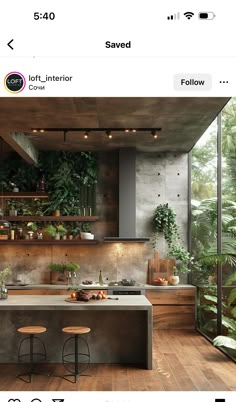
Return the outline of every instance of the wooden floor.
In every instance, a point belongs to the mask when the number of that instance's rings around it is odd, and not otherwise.
[[[0,391],[45,391],[74,391],[78,390],[85,391],[193,391],[236,391],[236,365],[220,352],[212,346],[209,342],[196,332],[192,331],[174,330],[154,330],[154,337],[153,358],[154,366],[154,370],[145,370],[140,368],[127,366],[103,364],[91,365],[88,372],[92,376],[86,377],[81,377],[76,384],[72,384],[58,377],[64,373],[64,368],[60,365],[52,365],[44,366],[44,370],[50,370],[51,377],[41,376],[35,376],[29,385],[14,377],[19,371],[17,365],[0,364]]]

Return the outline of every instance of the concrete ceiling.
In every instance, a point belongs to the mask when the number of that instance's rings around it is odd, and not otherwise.
[[[0,133],[24,132],[36,147],[40,150],[72,150],[76,151],[85,150],[111,150],[126,147],[135,147],[139,150],[161,152],[189,152],[194,145],[230,98],[21,98],[16,98],[0,98]],[[110,141],[104,132],[93,131],[86,141],[83,137],[83,132],[68,132],[65,143],[63,132],[32,133],[33,127],[42,128],[122,128],[147,128],[158,127],[163,128],[157,140],[148,132],[126,133],[122,131],[113,133],[113,137]]]

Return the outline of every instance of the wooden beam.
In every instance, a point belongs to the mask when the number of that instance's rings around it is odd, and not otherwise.
[[[2,133],[0,134],[6,143],[8,143],[27,163],[32,164],[37,164],[38,162],[38,152],[34,145],[31,142],[26,136],[24,133],[20,133],[14,132],[12,133]]]

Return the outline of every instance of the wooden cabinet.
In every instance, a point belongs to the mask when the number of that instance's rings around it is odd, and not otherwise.
[[[193,329],[195,326],[195,288],[177,289],[168,289],[146,290],[146,296],[153,306],[153,327],[157,329]]]

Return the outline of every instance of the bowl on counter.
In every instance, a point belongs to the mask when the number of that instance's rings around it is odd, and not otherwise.
[[[168,280],[162,280],[164,279],[160,280],[155,280],[153,281],[155,286],[167,286],[168,284]]]

